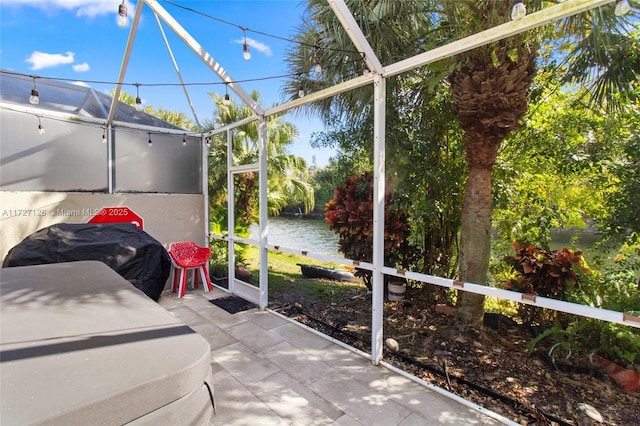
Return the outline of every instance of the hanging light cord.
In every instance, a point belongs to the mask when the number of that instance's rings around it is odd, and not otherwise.
[[[317,47],[316,45],[307,43],[281,36],[268,33],[243,26],[217,17],[205,13],[197,10],[174,2],[170,0],[162,0],[166,3],[182,9],[207,18],[239,29],[243,31],[249,32],[271,38],[312,48]],[[339,52],[363,54],[364,53],[354,50],[349,50],[333,48],[323,47],[323,49]]]
[[[283,79],[287,78],[298,79],[301,77],[301,73],[294,73],[292,74],[284,74],[255,78],[241,79],[230,81],[200,82],[182,83],[133,83],[96,80],[82,80],[83,83],[92,84],[114,85],[121,84],[124,86],[137,87],[150,87],[203,86],[227,85],[233,83],[238,84],[261,81]],[[35,79],[71,82],[77,82],[78,78],[68,78],[50,77],[26,74],[7,70],[0,70],[0,73],[17,76],[30,78]],[[344,63],[340,66],[324,67],[328,69],[338,68],[345,65],[361,63],[362,59],[358,58]]]

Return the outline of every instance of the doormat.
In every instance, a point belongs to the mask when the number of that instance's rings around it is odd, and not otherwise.
[[[231,314],[251,309],[257,307],[257,305],[242,298],[237,296],[229,296],[225,297],[209,300],[209,302],[221,308]]]

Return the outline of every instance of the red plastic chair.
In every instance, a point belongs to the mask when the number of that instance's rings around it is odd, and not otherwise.
[[[172,278],[172,292],[178,291],[178,298],[184,297],[186,290],[186,281],[188,270],[194,269],[193,288],[198,288],[198,271],[203,282],[205,291],[213,291],[213,286],[209,277],[208,268],[208,264],[211,252],[209,247],[202,247],[197,245],[193,241],[177,242],[171,243],[168,252],[170,256],[172,264],[171,276]],[[180,271],[180,280],[178,286],[178,276],[177,271]]]

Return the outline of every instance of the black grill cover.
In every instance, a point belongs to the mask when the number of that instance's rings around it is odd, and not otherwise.
[[[56,224],[35,232],[11,249],[4,260],[3,267],[9,267],[68,262],[86,260],[95,260],[103,262],[155,301],[159,299],[170,272],[171,263],[168,253],[160,243],[144,231],[129,223],[118,223],[116,224]]]

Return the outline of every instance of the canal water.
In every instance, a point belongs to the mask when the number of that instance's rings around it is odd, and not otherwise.
[[[339,257],[344,257],[338,251],[338,235],[329,229],[328,224],[320,217],[288,216],[269,217],[269,235],[268,244],[277,245],[290,248]],[[253,224],[250,228],[251,238],[258,238],[258,226]]]

